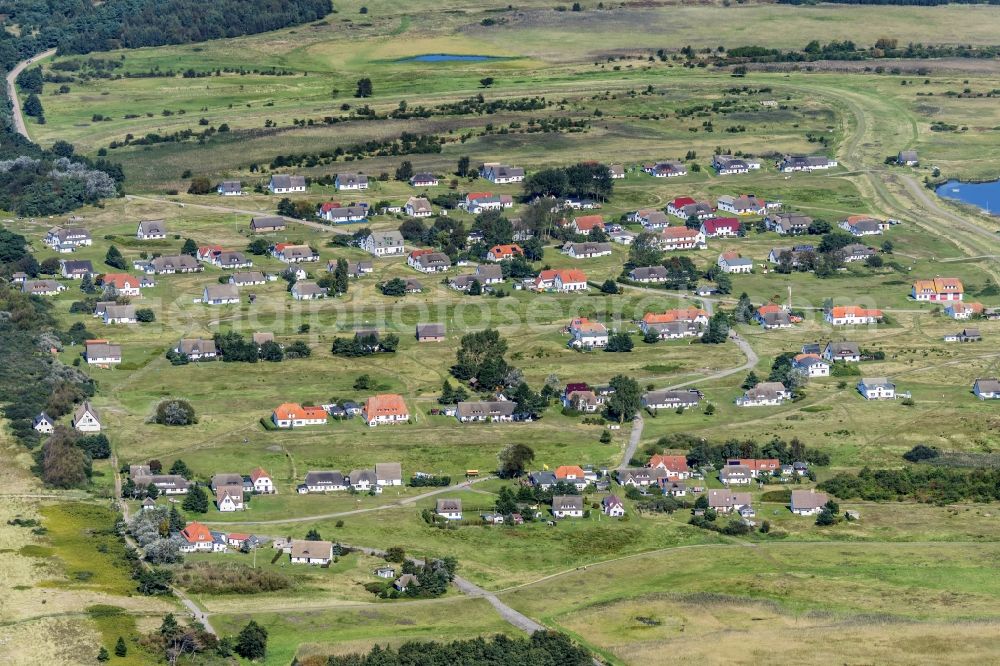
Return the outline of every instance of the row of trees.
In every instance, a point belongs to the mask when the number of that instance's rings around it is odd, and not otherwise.
[[[499,634],[488,639],[478,638],[445,643],[422,641],[412,641],[401,644],[398,648],[375,646],[367,653],[339,655],[330,656],[327,661],[328,666],[405,666],[417,664],[487,664],[494,666],[590,666],[593,662],[588,651],[574,643],[564,634],[540,630],[529,637],[511,637]]]

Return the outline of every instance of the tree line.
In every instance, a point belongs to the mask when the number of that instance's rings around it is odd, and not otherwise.
[[[498,634],[489,639],[481,638],[454,641],[450,643],[430,642],[406,642],[395,648],[376,645],[367,653],[361,653],[331,656],[327,660],[328,666],[402,666],[414,664],[489,664],[493,666],[588,666],[593,662],[587,650],[575,644],[564,634],[548,631],[539,631],[527,637]]]

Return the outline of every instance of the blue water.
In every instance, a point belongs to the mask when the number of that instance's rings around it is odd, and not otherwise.
[[[993,214],[1000,212],[1000,179],[994,181],[979,183],[965,183],[955,180],[949,181],[936,189],[936,193],[941,197],[954,199],[976,206]]]
[[[398,60],[398,62],[476,62],[502,59],[494,56],[476,55],[438,54],[425,54],[414,56]]]

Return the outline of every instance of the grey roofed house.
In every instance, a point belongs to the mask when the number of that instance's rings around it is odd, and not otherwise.
[[[186,272],[201,270],[201,267],[194,257],[184,254],[171,256],[162,256],[152,259],[148,264],[154,272],[158,273],[176,271]]]
[[[377,481],[383,485],[394,482],[402,482],[402,472],[401,463],[395,462],[390,463],[375,463],[375,473]]]
[[[208,302],[223,300],[239,300],[239,291],[235,284],[222,284],[206,285],[204,289],[204,300]]]
[[[400,591],[404,591],[410,587],[419,587],[420,583],[416,575],[407,573],[408,574],[403,574],[392,583],[396,589]]]
[[[696,406],[701,398],[697,392],[688,390],[660,390],[645,393],[642,397],[642,405],[655,408],[662,406],[666,408],[685,406]]]
[[[991,378],[978,378],[974,383],[973,391],[980,395],[991,396],[1000,395],[1000,380]]]
[[[243,477],[241,474],[229,473],[220,473],[213,475],[211,481],[211,488],[214,491],[223,486],[232,485],[238,485],[241,489],[243,486]]]
[[[347,486],[347,480],[339,470],[333,471],[310,471],[305,475],[304,484],[308,487],[328,487],[332,489],[337,488],[342,488]]]
[[[214,339],[204,339],[191,338],[187,339],[181,339],[177,348],[178,352],[189,356],[194,355],[216,355],[218,352]]]
[[[858,343],[843,341],[841,342],[830,342],[828,346],[831,358],[835,360],[846,357],[860,357],[860,348]]]
[[[227,180],[221,182],[216,191],[220,194],[238,194],[242,192],[242,185],[240,180]]]
[[[238,286],[260,284],[266,282],[266,279],[262,271],[247,271],[234,273],[230,278],[231,283]]]
[[[147,483],[151,483],[161,491],[176,493],[182,493],[187,491],[191,484],[183,477],[179,475],[168,474],[166,475],[151,475]]]
[[[315,282],[302,280],[297,282],[293,285],[293,289],[299,297],[319,297],[327,295],[327,289],[319,285]]]
[[[762,324],[764,328],[786,328],[791,326],[792,324],[789,313],[783,310],[776,312],[766,312],[762,317]]]
[[[102,343],[86,344],[85,353],[88,361],[104,359],[122,359],[121,345]]]
[[[982,339],[982,336],[978,328],[965,328],[959,332],[959,339],[963,341],[977,341]]]
[[[81,276],[94,273],[92,262],[89,260],[61,260],[61,266],[62,274],[68,277],[79,275]]]
[[[849,225],[849,230],[856,234],[873,234],[880,233],[882,226],[879,221],[871,219],[861,219],[863,220],[858,220]]]
[[[252,218],[250,224],[250,231],[256,233],[278,231],[286,229],[286,223],[283,218],[275,216],[261,216]]]
[[[500,419],[507,419],[512,418],[517,403],[510,401],[487,401],[477,402],[463,401],[456,404],[456,416],[460,421],[473,420],[485,420],[489,418]]]
[[[554,496],[552,500],[552,511],[583,511],[583,497],[578,495],[563,495],[561,496]]]
[[[897,163],[905,165],[915,165],[919,163],[918,153],[914,150],[907,150],[905,151],[899,151],[897,158]]]
[[[350,471],[349,479],[352,485],[358,485],[362,483],[366,483],[371,486],[375,486],[377,483],[377,476],[374,470],[370,469],[359,469]]]
[[[421,172],[413,175],[410,180],[410,184],[416,186],[422,184],[438,183],[438,178],[431,173]]]
[[[839,250],[838,254],[844,262],[858,261],[866,259],[877,254],[876,250],[863,244],[857,243],[853,243],[845,246]]]
[[[673,338],[676,337],[683,337],[696,335],[701,329],[699,325],[693,322],[676,321],[674,322],[647,324],[648,329],[663,337]]]
[[[529,481],[531,485],[543,488],[547,488],[556,484],[558,480],[553,471],[545,471],[533,472],[529,474]]]
[[[829,498],[825,493],[818,493],[811,489],[809,490],[792,490],[791,495],[791,507],[795,510],[813,510],[822,508],[827,502]]]
[[[40,294],[55,293],[65,288],[56,281],[49,279],[44,279],[40,280],[28,280],[22,283],[22,291],[29,294]]]
[[[768,229],[776,231],[780,234],[791,234],[805,232],[813,221],[811,217],[802,214],[789,212],[768,215],[765,219],[765,223]]]
[[[336,179],[338,187],[355,187],[366,186],[368,183],[368,178],[366,175],[358,174],[348,174],[337,174]]]
[[[612,252],[612,247],[610,243],[598,242],[588,242],[579,243],[568,243],[564,246],[563,251],[570,254],[577,255],[605,254]]]
[[[405,281],[407,293],[419,293],[423,291],[423,285],[418,280],[411,278],[407,278]]]
[[[446,335],[446,328],[444,324],[438,323],[428,323],[426,324],[417,324],[416,329],[416,335],[417,339],[431,339],[444,338]]]
[[[667,278],[667,269],[663,266],[654,266],[650,267],[641,267],[632,269],[630,273],[630,279],[637,281],[665,281]]]
[[[374,338],[377,342],[380,337],[380,331],[376,328],[359,328],[354,330],[354,335],[355,339]]]
[[[468,291],[474,282],[478,282],[482,285],[485,278],[481,279],[476,274],[462,274],[449,278],[448,285],[454,289],[461,291]]]
[[[136,320],[136,306],[132,305],[124,305],[110,304],[105,307],[105,318],[109,320],[118,320],[122,319],[129,320]]]
[[[476,269],[475,277],[481,280],[481,282],[488,281],[503,280],[503,274],[502,267],[498,264],[480,264]]]
[[[117,305],[117,301],[99,301],[95,303],[94,315],[103,317],[108,307]]]
[[[328,560],[331,558],[333,545],[332,542],[326,541],[292,540],[290,557],[293,559],[321,559]]]
[[[219,266],[224,268],[229,267],[234,267],[243,266],[251,263],[243,253],[238,251],[225,251],[220,254],[216,260]]]
[[[305,187],[305,176],[287,175],[272,175],[270,185],[272,189],[289,189]]]
[[[143,220],[145,221],[140,221],[137,235],[145,237],[152,236],[165,236],[167,232],[165,220]]]
[[[753,477],[753,475],[749,467],[742,465],[727,465],[722,468],[719,473],[720,480],[724,482],[736,480],[749,479]]]
[[[394,248],[404,246],[404,240],[401,234],[398,230],[386,230],[382,231],[373,232],[370,237],[374,248]]]
[[[736,507],[743,506],[750,506],[752,503],[752,495],[748,492],[735,492],[728,490],[713,490],[708,490],[708,498],[709,508],[716,509],[730,510]]]
[[[348,273],[356,277],[366,273],[371,273],[374,269],[374,262],[365,260],[365,261],[348,262]]]
[[[447,254],[440,252],[431,252],[418,256],[415,261],[419,264],[422,269],[429,270],[447,269],[451,267],[451,261]]]

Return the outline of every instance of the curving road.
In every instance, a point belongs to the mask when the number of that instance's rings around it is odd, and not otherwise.
[[[7,93],[12,105],[12,117],[15,131],[30,140],[26,125],[24,121],[21,105],[18,99],[15,81],[22,71],[31,65],[56,53],[56,49],[53,48],[20,62],[7,74],[6,79]]]

